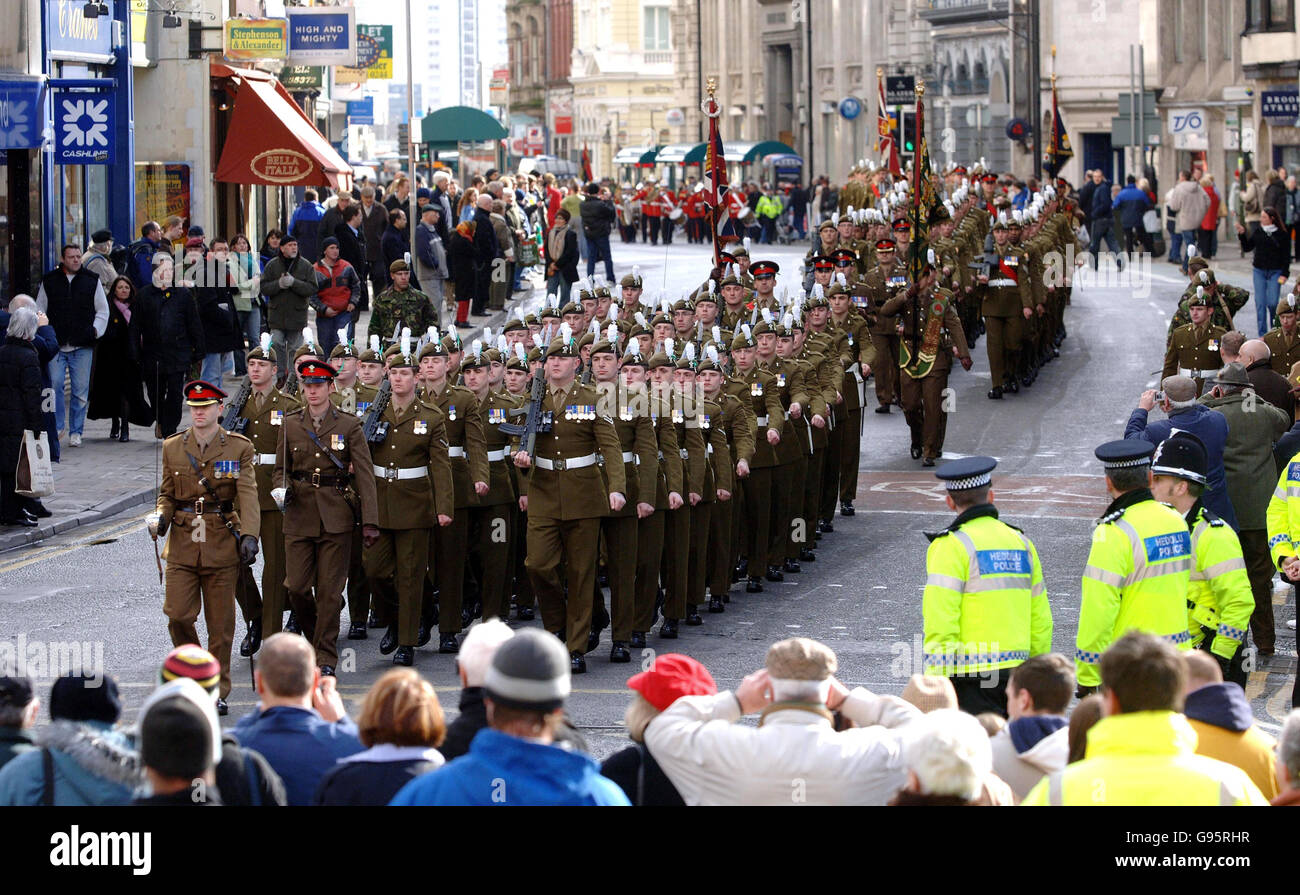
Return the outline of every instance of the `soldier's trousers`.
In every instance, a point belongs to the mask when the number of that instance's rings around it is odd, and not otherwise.
[[[765,572],[768,564],[769,543],[775,519],[774,489],[777,472],[781,467],[773,466],[752,469],[746,484],[746,525],[747,575],[751,578],[761,578]]]
[[[610,590],[610,610],[613,640],[627,642],[635,628],[636,577],[638,546],[638,520],[635,514],[623,516],[609,516],[601,520],[601,529],[607,549],[606,571]]]
[[[1272,583],[1276,570],[1273,564],[1267,542],[1267,531],[1263,529],[1246,529],[1238,532],[1240,542],[1255,603],[1255,607],[1250,619],[1251,638],[1258,650],[1271,651],[1275,648],[1275,625],[1272,601]]]
[[[511,503],[469,509],[471,527],[476,535],[474,550],[478,558],[481,570],[480,583],[480,596],[483,620],[496,617],[505,620],[509,614],[509,583],[513,568],[511,552],[515,544],[512,527]]]
[[[990,368],[992,387],[1000,387],[1015,373],[1023,331],[1023,318],[1019,315],[1011,317],[985,317],[987,352]]]
[[[528,517],[526,512],[518,511],[516,503],[512,513],[513,519],[514,543],[518,546],[513,552],[513,581],[515,601],[518,609],[532,609],[536,601],[531,581],[526,568],[526,552]],[[524,549],[518,549],[521,545]]]
[[[364,572],[363,562],[362,533],[360,524],[354,529],[350,549],[347,588],[347,606],[351,624],[365,626],[367,623],[370,605],[370,588]]]
[[[260,534],[263,567],[261,583],[263,638],[267,637],[282,630],[287,601],[285,586],[286,565],[285,560],[285,541],[283,531],[283,513],[277,510],[262,511]]]
[[[828,441],[823,458],[814,515],[816,519],[827,520],[834,516],[835,508],[839,495],[839,480],[842,454],[845,449],[847,412],[841,408],[836,410],[836,420],[834,428],[828,433]]]
[[[262,601],[256,578],[251,567],[241,562],[238,567],[239,572],[236,582],[234,597],[245,623],[250,625],[254,619],[260,620],[262,615]]]
[[[286,534],[286,584],[289,602],[306,638],[310,640],[316,652],[317,666],[338,664],[337,642],[342,606],[342,592],[348,569],[351,553],[352,530],[336,534],[324,533],[313,538]]]
[[[797,559],[800,549],[811,547],[813,538],[804,517],[804,500],[807,482],[810,472],[810,457],[801,455],[798,460],[784,468],[789,470],[788,478],[787,507],[785,515],[784,534],[779,551],[774,554],[774,564],[778,564],[787,559]],[[807,440],[806,430],[797,429],[798,437]]]
[[[808,460],[808,466],[803,495],[803,511],[802,516],[806,527],[805,542],[804,546],[811,547],[814,533],[816,528],[821,500],[824,469],[828,464],[828,450],[823,448],[816,450]]]
[[[436,585],[438,591],[439,621],[439,634],[457,633],[462,630],[462,616],[464,573],[468,547],[469,518],[470,508],[457,507],[451,525],[435,527],[432,531],[430,553],[434,561],[427,578]]]
[[[649,516],[638,520],[635,584],[635,598],[633,630],[642,633],[649,631],[653,623],[661,560],[664,546],[666,517],[669,512],[665,509],[658,509]]]
[[[897,394],[898,379],[900,370],[899,363],[900,338],[895,334],[886,334],[882,335],[873,333],[872,337],[878,350],[883,349],[888,352],[888,356],[879,358],[877,364],[873,367],[876,396],[881,406],[887,406],[893,402]]]
[[[715,502],[711,511],[706,554],[708,559],[709,567],[707,574],[709,592],[714,597],[720,598],[729,592],[735,561],[736,549],[733,544],[732,534],[733,526],[733,509],[741,499],[742,486],[738,480],[733,483],[731,500]]]
[[[376,543],[364,551],[364,567],[377,606],[383,607],[382,614],[389,624],[397,624],[399,645],[414,647],[417,642],[426,570],[429,565],[430,530],[425,528],[410,529],[380,529],[380,536]]]
[[[527,537],[527,568],[541,610],[544,627],[551,632],[564,633],[569,653],[584,654],[591,627],[592,597],[595,585],[598,542],[601,521],[600,517],[564,520],[530,514]],[[563,560],[568,588],[567,598],[559,572]],[[456,624],[461,624],[457,613]]]
[[[693,608],[705,602],[705,595],[710,564],[708,550],[712,515],[716,503],[703,501],[689,508],[689,552],[686,597],[687,606]]]
[[[728,564],[726,569],[727,577],[720,582],[730,587],[732,573],[739,563],[746,550],[748,507],[749,477],[738,481],[727,514],[730,519],[730,552],[726,559]]]
[[[166,565],[164,612],[168,619],[168,629],[173,645],[192,644],[201,645],[195,625],[199,612],[203,612],[208,633],[207,649],[221,664],[219,695],[224,699],[231,691],[230,660],[235,628],[235,606],[233,594],[238,572],[236,565],[207,568],[185,567],[168,561]]]
[[[905,417],[911,430],[912,443],[921,447],[923,456],[936,459],[941,455],[946,431],[946,414],[943,408],[943,391],[947,388],[948,370],[934,372],[921,379],[913,379],[905,374],[902,377],[902,399]]]
[[[768,566],[780,566],[785,559],[791,532],[791,525],[794,514],[795,481],[797,476],[801,495],[802,477],[806,469],[806,458],[801,457],[796,460],[776,467],[771,490],[771,526],[767,543],[766,562]]]
[[[691,524],[691,508],[688,502],[678,509],[667,511],[664,546],[661,567],[665,595],[664,618],[678,620],[684,618],[687,599],[686,593],[689,576],[689,559]]]
[[[837,426],[837,431],[841,432],[843,441],[839,459],[839,500],[850,502],[856,498],[861,450],[861,420],[863,410],[859,408],[849,412],[845,421]]]

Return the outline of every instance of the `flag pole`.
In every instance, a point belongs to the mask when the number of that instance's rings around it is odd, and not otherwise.
[[[880,149],[880,136],[879,129],[882,111],[880,107],[879,97],[883,91],[883,68],[878,66],[876,72],[878,85],[877,96],[877,125],[875,139],[873,145],[873,152],[879,155]]]

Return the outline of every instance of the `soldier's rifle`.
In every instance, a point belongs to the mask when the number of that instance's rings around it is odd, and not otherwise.
[[[391,386],[389,380],[385,377],[369,407],[363,421],[363,434],[368,444],[375,445],[382,443],[387,436],[389,429],[389,424],[381,418],[391,400]]]
[[[244,376],[239,389],[232,400],[227,404],[219,424],[225,430],[242,435],[248,426],[248,419],[243,416],[243,411],[251,393],[252,387],[250,377]]]
[[[525,415],[525,421],[522,425],[510,423],[501,423],[498,428],[501,432],[521,439],[521,449],[531,460],[535,448],[537,433],[551,431],[551,425],[543,422],[541,405],[545,394],[545,380],[544,369],[550,346],[550,341],[547,337],[540,358],[542,369],[534,378],[531,388],[529,402],[525,408],[517,408],[510,411],[511,416]]]

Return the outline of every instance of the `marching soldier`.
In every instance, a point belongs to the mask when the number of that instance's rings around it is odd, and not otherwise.
[[[1113,500],[1093,531],[1091,548],[1083,575],[1076,653],[1077,681],[1082,695],[1094,691],[1100,683],[1099,665],[1102,654],[1112,642],[1133,629],[1163,637],[1182,650],[1190,648],[1187,599],[1190,575],[1194,561],[1187,523],[1178,512],[1153,498],[1151,490],[1151,457],[1155,447],[1143,438],[1107,442],[1096,449],[1095,454],[1104,465],[1107,490]]]
[[[1204,258],[1198,257],[1189,261],[1188,268],[1190,282],[1180,299],[1179,305],[1172,318],[1168,329],[1167,342],[1171,339],[1175,330],[1191,322],[1190,301],[1195,295],[1197,286],[1201,286],[1204,294],[1210,301],[1211,312],[1210,323],[1227,331],[1234,328],[1233,318],[1252,298],[1247,290],[1224,283],[1220,284]]]
[[[807,513],[810,497],[808,482],[815,476],[817,480],[816,492],[820,494],[820,468],[817,464],[824,456],[826,444],[825,433],[829,409],[823,389],[822,369],[824,357],[818,354],[800,354],[803,337],[803,324],[787,311],[777,332],[776,355],[787,365],[798,371],[804,384],[808,413],[792,414],[793,440],[800,450],[790,466],[789,504],[783,572],[801,573],[800,561],[812,562],[816,559],[811,549],[817,522],[815,514],[810,519]]]
[[[372,544],[378,537],[374,475],[360,420],[333,407],[329,397],[335,370],[323,361],[307,360],[296,367],[306,405],[285,415],[276,460],[273,495],[284,509],[287,593],[304,636],[312,642],[322,675],[335,675],[343,585],[347,578],[353,533],[359,519],[365,543]]]
[[[796,430],[795,421],[802,418],[804,407],[808,402],[803,373],[797,364],[777,355],[778,332],[770,315],[764,308],[764,318],[754,329],[757,362],[762,369],[774,376],[770,387],[779,395],[783,421],[780,441],[776,446],[777,468],[772,487],[772,527],[766,552],[766,580],[774,582],[784,581],[783,568],[790,539],[793,518],[797,514],[795,500],[798,465],[805,455],[806,439],[802,440]]]
[[[991,374],[992,387],[987,395],[991,399],[1001,399],[1005,389],[1018,394],[1020,385],[1017,373],[1025,321],[1035,312],[1028,271],[1024,270],[1027,254],[1011,245],[1009,227],[1005,218],[999,218],[993,225],[995,243],[989,259],[994,266],[987,275],[981,274],[978,282],[983,285],[982,309],[987,337],[987,350]]]
[[[1006,685],[1012,670],[1030,657],[1051,651],[1053,622],[1040,560],[1034,544],[1021,530],[998,519],[990,478],[997,461],[988,457],[970,457],[946,463],[935,472],[947,490],[946,505],[958,515],[945,530],[927,535],[931,542],[926,555],[927,579],[922,599],[925,673],[950,677],[961,709],[973,715],[988,711],[1007,716]]]
[[[621,448],[611,419],[596,412],[596,390],[576,383],[577,355],[576,342],[567,327],[561,327],[561,335],[550,344],[545,364],[546,389],[541,409],[551,430],[538,435],[533,455],[521,449],[515,456],[516,467],[533,470],[527,477],[524,505],[528,513],[527,568],[541,606],[546,630],[564,635],[571,657],[571,672],[582,673],[586,670],[584,654],[590,632],[600,520],[608,512],[624,508],[626,483],[622,463],[607,463],[603,478],[597,464],[597,453],[609,458],[621,456]],[[562,563],[568,583],[567,596],[559,574]]]
[[[665,536],[660,575],[664,593],[663,622],[660,637],[673,638],[677,636],[679,623],[684,619],[693,626],[703,622],[696,612],[693,617],[687,610],[687,590],[689,579],[691,512],[702,501],[706,472],[706,444],[692,408],[689,413],[681,391],[677,384],[678,373],[674,342],[670,339],[665,341],[648,363],[652,384],[652,394],[659,406],[660,424],[674,427],[682,467],[685,504],[676,508],[670,507],[665,520]]]
[[[425,630],[431,629],[432,587],[438,590],[439,653],[454,654],[458,649],[457,635],[463,627],[463,584],[465,561],[469,548],[469,516],[478,499],[488,494],[490,474],[480,409],[473,393],[464,387],[449,384],[452,368],[447,342],[435,336],[419,353],[420,371],[424,377],[422,399],[442,412],[455,493],[454,512],[451,524],[433,529],[430,553],[433,560],[426,592]]]
[[[1203,287],[1198,285],[1196,292],[1188,302],[1192,322],[1174,331],[1165,356],[1162,379],[1177,375],[1187,376],[1196,382],[1198,397],[1204,388],[1205,380],[1215,375],[1222,368],[1222,359],[1219,349],[1220,340],[1225,331],[1209,322],[1211,312],[1209,299],[1204,293]]]
[[[725,610],[736,557],[739,553],[736,519],[741,515],[737,510],[744,481],[748,478],[755,451],[756,424],[751,403],[725,391],[726,376],[722,358],[727,352],[727,346],[716,342],[706,347],[705,354],[696,371],[696,378],[704,398],[720,407],[720,417],[715,427],[725,434],[734,477],[730,498],[714,503],[710,519],[707,556],[711,557],[711,568],[708,573],[709,591],[708,612],[720,613]],[[713,458],[716,473],[720,455],[715,451]]]
[[[862,412],[866,402],[865,377],[871,374],[876,362],[875,343],[865,316],[853,312],[850,292],[839,285],[829,291],[830,314],[829,325],[843,334],[845,349],[842,358],[844,370],[841,392],[844,402],[840,411],[843,415],[836,428],[842,439],[838,469],[829,469],[826,478],[828,486],[822,502],[822,519],[829,521],[837,496],[842,516],[854,516],[853,502],[856,496],[862,427]]]
[[[401,258],[391,262],[389,269],[393,284],[374,299],[367,331],[369,335],[377,335],[383,340],[392,342],[394,333],[404,328],[420,334],[438,323],[438,312],[428,295],[410,286],[411,274],[410,264]]]
[[[752,593],[763,591],[762,579],[768,567],[768,551],[775,519],[773,497],[774,482],[779,462],[777,448],[783,437],[784,411],[775,376],[757,364],[757,336],[748,323],[742,323],[733,337],[731,354],[735,372],[726,385],[726,391],[743,402],[748,401],[755,418],[756,431],[754,456],[750,464],[750,473],[745,485],[745,508],[742,516],[745,527],[744,554],[747,558],[746,591]]]
[[[183,392],[192,417],[192,427],[168,438],[163,444],[161,482],[155,511],[147,520],[151,537],[168,536],[162,555],[167,560],[164,609],[173,646],[199,642],[194,623],[202,609],[208,633],[208,650],[219,660],[221,667],[217,713],[227,715],[226,698],[231,690],[230,655],[235,628],[234,592],[239,563],[250,564],[256,559],[261,520],[255,476],[249,474],[255,465],[253,444],[245,437],[223,430],[218,423],[225,392],[208,383],[197,379],[185,385]]]
[[[879,353],[874,370],[875,390],[879,406],[874,411],[880,414],[890,413],[890,407],[898,398],[899,341],[896,318],[883,313],[882,308],[890,299],[906,290],[908,282],[905,272],[897,263],[896,243],[891,239],[883,239],[876,243],[877,267],[867,274],[865,280],[869,301],[866,314],[872,339]]]
[[[366,385],[358,381],[360,367],[359,358],[347,334],[346,327],[338,330],[338,344],[330,351],[330,363],[337,371],[329,398],[336,408],[363,419],[377,393],[377,388]],[[370,613],[370,590],[364,574],[363,557],[364,534],[359,522],[351,540],[347,589],[347,603],[350,619],[347,640],[367,639],[367,626]]]
[[[389,360],[390,400],[380,418],[380,427],[370,443],[376,471],[379,538],[364,551],[365,569],[376,603],[384,606],[389,625],[378,650],[384,655],[392,654],[395,665],[413,666],[422,613],[423,587],[432,559],[430,553],[430,529],[452,525],[455,498],[442,413],[437,406],[422,402],[415,391],[418,362],[411,349],[408,332]]]
[[[940,288],[933,257],[925,266],[923,276],[916,286],[918,312],[915,316],[905,308],[912,301],[906,293],[891,298],[883,308],[883,313],[898,318],[903,346],[909,363],[901,367],[902,398],[905,417],[911,431],[911,456],[929,468],[941,454],[946,428],[944,397],[954,354],[967,371],[972,365],[960,320],[953,305],[951,291]]]
[[[1280,325],[1263,336],[1263,340],[1272,352],[1270,364],[1273,370],[1283,376],[1289,376],[1294,363],[1300,362],[1300,335],[1296,329],[1298,299],[1295,292],[1284,294],[1279,301],[1276,313]]]

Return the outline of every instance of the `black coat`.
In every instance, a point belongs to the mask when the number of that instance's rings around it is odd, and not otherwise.
[[[480,268],[486,268],[490,266],[495,258],[503,254],[502,248],[498,244],[495,233],[495,229],[490,213],[481,208],[477,208],[473,219],[475,226],[473,241],[476,262]]]
[[[234,303],[235,286],[227,285],[200,285],[195,288],[195,298],[202,327],[205,353],[212,354],[243,350],[242,333]]]
[[[558,272],[566,283],[571,285],[579,279],[578,264],[580,258],[576,231],[570,226],[564,236],[564,247],[560,256],[556,258],[551,256],[551,245],[549,236],[544,239],[545,253],[545,259],[548,265],[554,263]]]
[[[644,745],[634,744],[607,757],[602,764],[600,773],[620,786],[633,806],[685,806],[684,800]]]
[[[340,222],[332,234],[339,240],[340,257],[351,265],[363,279],[368,275],[368,267],[365,238],[364,233],[356,234],[345,222]]]
[[[458,709],[459,714],[447,727],[445,739],[439,750],[448,762],[467,753],[473,737],[481,730],[488,726],[487,712],[482,688],[469,687],[462,690],[459,698]]]
[[[1290,260],[1290,241],[1288,231],[1281,226],[1271,235],[1265,232],[1262,226],[1239,234],[1239,239],[1243,252],[1253,250],[1253,267],[1262,270],[1277,270],[1288,271]]]
[[[1262,209],[1274,208],[1278,213],[1279,217],[1285,221],[1287,191],[1284,181],[1278,180],[1271,184],[1265,189],[1262,204]]]
[[[122,417],[124,401],[127,408],[127,419],[130,424],[145,426],[154,423],[155,416],[145,397],[142,377],[136,353],[132,351],[130,328],[125,316],[110,297],[108,323],[104,334],[96,344],[90,385],[87,416],[92,419],[109,419]]]
[[[393,261],[403,259],[408,249],[408,245],[405,239],[405,231],[397,229],[390,224],[384,232],[381,242],[382,260],[386,279],[392,280],[388,275],[389,267]]]
[[[313,797],[312,804],[320,806],[362,806],[373,807],[386,806],[402,787],[418,776],[436,769],[440,765],[420,759],[383,762],[351,761],[341,762],[323,776]]]
[[[459,234],[456,230],[452,228],[449,232],[445,246],[447,253],[447,262],[451,278],[455,284],[455,294],[458,301],[467,301],[472,299],[475,286],[475,250],[472,242]]]
[[[0,347],[0,436],[18,436],[28,429],[39,433],[44,427],[44,419],[41,408],[42,394],[44,386],[37,352],[32,342],[8,336]]]
[[[146,376],[152,375],[155,368],[162,374],[188,371],[192,364],[202,359],[205,353],[204,332],[193,293],[185,287],[169,287],[165,290],[151,284],[138,293],[131,321],[131,342]]]
[[[588,196],[579,207],[582,227],[587,239],[597,239],[608,236],[616,221],[616,212],[612,201],[600,200],[592,196]]]
[[[375,201],[368,212],[362,203],[362,231],[365,237],[366,249],[366,256],[371,265],[371,272],[377,274],[381,272],[375,268],[382,256],[381,243],[383,234],[388,227],[388,211],[381,202]]]

